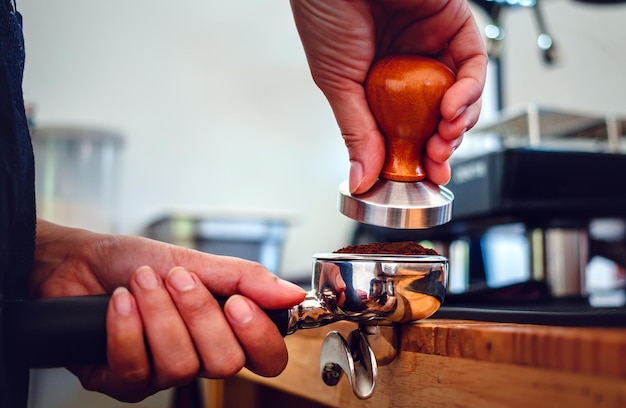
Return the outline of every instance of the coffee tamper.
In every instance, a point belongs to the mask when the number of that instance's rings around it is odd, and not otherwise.
[[[425,142],[434,133],[441,118],[440,105],[444,92],[455,82],[455,75],[447,66],[433,59],[419,56],[402,55],[386,57],[376,62],[371,69],[365,83],[366,96],[371,110],[385,139],[386,157],[380,177],[370,190],[362,194],[350,194],[348,180],[339,185],[339,209],[341,213],[359,222],[385,227],[403,229],[428,228],[450,222],[453,197],[452,191],[429,181],[422,162]]]

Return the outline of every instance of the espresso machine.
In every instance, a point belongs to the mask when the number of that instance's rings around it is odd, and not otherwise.
[[[449,259],[451,273],[445,305],[436,315],[489,320],[572,325],[623,325],[626,320],[624,277],[626,245],[626,192],[622,178],[626,171],[626,157],[622,143],[626,120],[612,115],[598,116],[567,112],[531,105],[523,110],[506,115],[496,122],[478,129],[467,137],[491,139],[493,148],[452,161],[452,179],[447,186],[455,195],[451,222],[425,230],[404,230],[359,224],[354,233],[354,242],[427,240]],[[603,293],[591,293],[587,280],[595,277],[589,262],[598,256],[613,263],[617,272],[606,291],[612,293],[613,300],[604,303],[592,300],[602,299]]]

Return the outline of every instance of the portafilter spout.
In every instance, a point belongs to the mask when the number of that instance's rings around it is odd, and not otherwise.
[[[351,194],[347,180],[340,184],[339,191],[339,209],[341,213],[359,222],[385,227],[407,229],[428,228],[450,222],[453,197],[452,192],[429,181],[423,164],[423,149],[428,138],[434,134],[441,118],[440,104],[445,92],[455,82],[455,75],[446,65],[434,59],[411,55],[400,55],[382,58],[373,65],[366,80],[365,89],[370,108],[385,139],[386,156],[384,166],[378,180],[370,190],[362,194]]]

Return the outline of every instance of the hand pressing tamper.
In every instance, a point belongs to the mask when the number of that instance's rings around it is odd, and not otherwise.
[[[386,156],[384,165],[379,179],[371,189],[365,193],[356,195],[350,193],[347,180],[340,185],[339,210],[345,215],[359,222],[385,227],[404,229],[428,228],[446,223],[451,219],[451,209],[454,196],[450,191],[429,181],[423,163],[423,152],[425,143],[435,132],[441,118],[440,104],[445,92],[455,82],[455,75],[447,66],[433,59],[417,56],[404,55],[386,57],[375,63],[367,77],[365,85],[366,96],[371,110],[385,139]]]

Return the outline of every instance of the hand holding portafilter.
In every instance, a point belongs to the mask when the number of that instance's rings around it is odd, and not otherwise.
[[[377,374],[377,367],[387,364],[395,358],[398,345],[397,324],[423,319],[433,314],[442,303],[445,293],[448,265],[447,258],[434,255],[394,255],[334,253],[315,255],[311,289],[301,303],[290,309],[265,310],[283,336],[300,329],[315,328],[341,320],[358,323],[359,327],[345,339],[337,332],[331,331],[323,342],[320,354],[320,371],[328,385],[335,385],[343,372],[347,374],[357,398],[367,398],[372,395]],[[105,295],[9,301],[4,304],[4,326],[11,334],[6,345],[22,366],[34,368],[68,366],[103,363],[107,362],[107,343],[106,322],[109,297]],[[225,304],[226,298],[216,298],[221,305]]]
[[[445,65],[431,58],[405,55],[385,57],[372,66],[365,84],[366,95],[372,112],[385,139],[386,156],[384,165],[379,179],[367,193],[351,195],[347,181],[340,185],[339,209],[345,215],[359,222],[393,228],[428,228],[448,222],[451,218],[453,195],[450,191],[427,180],[427,176],[422,162],[424,145],[429,137],[434,134],[441,118],[440,104],[444,94],[455,81],[454,73]]]

